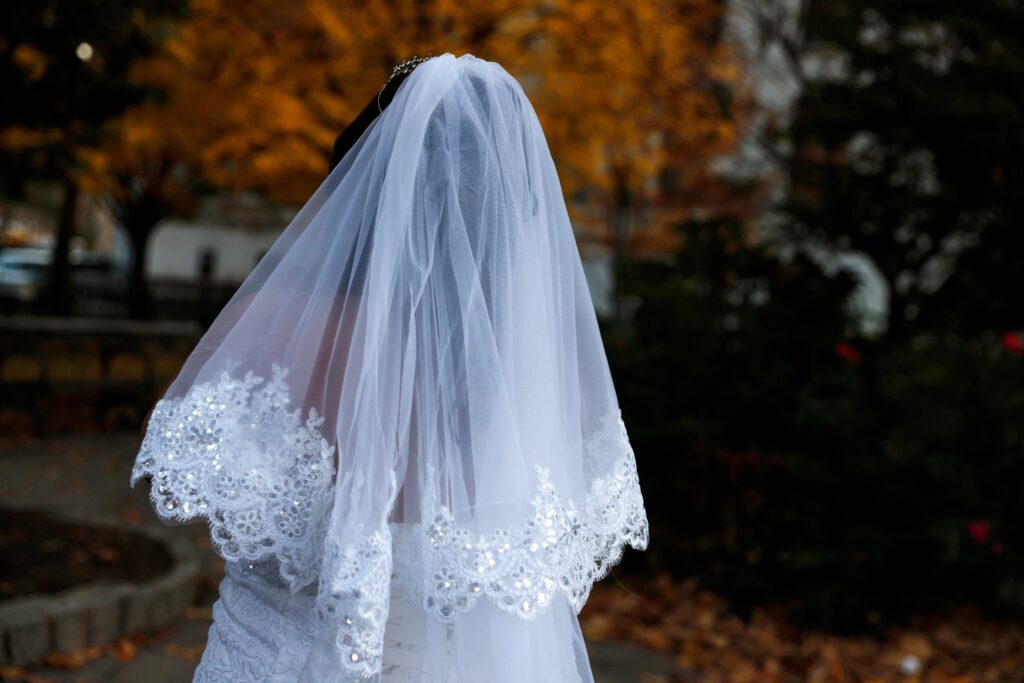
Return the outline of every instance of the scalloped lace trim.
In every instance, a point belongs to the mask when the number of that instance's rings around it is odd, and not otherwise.
[[[337,629],[333,640],[341,656],[342,665],[350,672],[364,678],[370,678],[381,673],[386,624],[389,610],[392,561],[392,541],[387,524],[358,543],[341,549],[334,545],[329,546],[325,560],[325,570],[321,578],[321,588],[317,598],[317,616],[331,627]]]
[[[395,526],[395,577],[440,621],[452,621],[458,613],[470,610],[485,595],[498,607],[522,619],[531,620],[544,611],[558,591],[563,592],[577,613],[582,609],[594,582],[604,577],[621,558],[626,544],[641,551],[648,546],[649,531],[633,453],[620,412],[606,417],[602,428],[585,446],[592,456],[599,450],[619,454],[609,475],[594,480],[582,510],[562,500],[545,469],[537,467],[539,485],[532,499],[533,516],[520,527],[501,529],[480,536],[458,526],[447,506],[426,505],[437,510],[429,523]]]
[[[159,517],[181,523],[201,516],[208,518],[213,545],[225,560],[255,560],[276,555],[282,577],[294,591],[317,580],[334,478],[334,449],[318,431],[324,420],[312,407],[303,421],[300,409],[288,410],[289,390],[284,380],[288,371],[274,364],[270,382],[249,372],[240,380],[223,371],[217,383],[207,382],[196,385],[184,397],[159,400],[154,408],[131,474],[131,487],[146,475],[153,478],[149,496]]]
[[[389,615],[393,549],[389,525],[387,519],[393,507],[398,488],[393,471],[390,476],[388,498],[376,529],[357,542],[343,547],[333,543],[327,545],[315,602],[317,616],[328,628],[347,674],[362,678],[373,678],[381,672],[386,622]],[[357,488],[365,486],[365,482],[357,473],[355,482],[348,480],[341,485],[350,483]],[[341,680],[350,680],[348,675]]]
[[[274,364],[270,382],[249,372],[240,380],[223,371],[217,382],[198,383],[183,397],[161,400],[156,403],[131,475],[131,486],[147,475],[152,478],[150,497],[159,517],[180,522],[206,516],[216,551],[228,561],[275,559],[282,582],[294,593],[318,581],[318,616],[337,632],[334,640],[347,672],[363,678],[379,674],[391,581],[400,583],[437,619],[448,622],[486,596],[501,609],[525,620],[535,619],[561,591],[579,613],[595,581],[603,578],[620,559],[626,544],[640,550],[647,548],[649,532],[633,452],[619,411],[605,417],[601,428],[584,443],[584,467],[592,468],[596,462],[615,462],[608,474],[594,478],[581,509],[563,499],[544,468],[537,468],[538,486],[532,499],[533,516],[520,526],[477,535],[458,525],[448,507],[428,501],[422,524],[389,524],[383,519],[379,528],[354,544],[341,548],[325,541],[335,475],[334,451],[318,430],[325,420],[312,407],[303,420],[300,409],[290,410],[287,371]]]

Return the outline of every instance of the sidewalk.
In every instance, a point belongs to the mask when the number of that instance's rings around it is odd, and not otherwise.
[[[127,481],[140,438],[130,435],[65,437],[0,450],[0,503],[10,506],[40,508],[71,515],[117,517],[126,525],[166,529],[150,509],[147,484],[142,483],[133,491]],[[149,635],[132,656],[121,662],[108,654],[75,670],[32,668],[30,683],[189,683],[203,649],[210,622],[210,606],[216,598],[216,587],[223,572],[223,564],[210,549],[206,524],[194,522],[169,529],[202,549],[204,578],[197,602],[170,627]],[[672,683],[674,668],[671,658],[641,649],[607,643],[588,643],[596,683]]]

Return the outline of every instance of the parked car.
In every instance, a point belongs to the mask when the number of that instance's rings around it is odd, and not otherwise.
[[[9,247],[0,250],[0,299],[7,307],[29,304],[37,300],[45,287],[53,252],[49,248],[31,247]],[[126,284],[126,269],[106,254],[92,251],[74,250],[69,254],[70,278],[77,298],[89,302],[123,300]]]
[[[45,283],[52,254],[50,249],[30,247],[13,247],[0,250],[0,300],[27,303],[35,301]]]

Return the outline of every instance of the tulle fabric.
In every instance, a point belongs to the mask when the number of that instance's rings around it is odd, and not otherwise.
[[[207,519],[216,551],[234,562],[273,562],[287,591],[309,591],[319,627],[299,677],[303,682],[380,680],[391,591],[399,584],[423,615],[422,646],[416,653],[419,680],[435,682],[592,681],[576,617],[594,583],[619,559],[624,546],[647,547],[647,523],[635,467],[557,175],[540,124],[520,84],[495,62],[447,53],[420,64],[399,88],[394,99],[323,182],[211,325],[152,414],[131,478],[151,477],[153,505],[165,520]]]

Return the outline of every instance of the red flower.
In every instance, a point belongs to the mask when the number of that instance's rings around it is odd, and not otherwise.
[[[1017,333],[1013,332],[1007,332],[1002,335],[1001,342],[1004,349],[1013,354],[1018,355],[1024,353],[1024,337]]]
[[[839,341],[835,347],[835,354],[841,359],[853,365],[859,364],[862,356],[858,350],[846,341]]]
[[[966,525],[967,533],[974,542],[983,545],[987,543],[991,533],[991,523],[986,520],[969,520]]]

